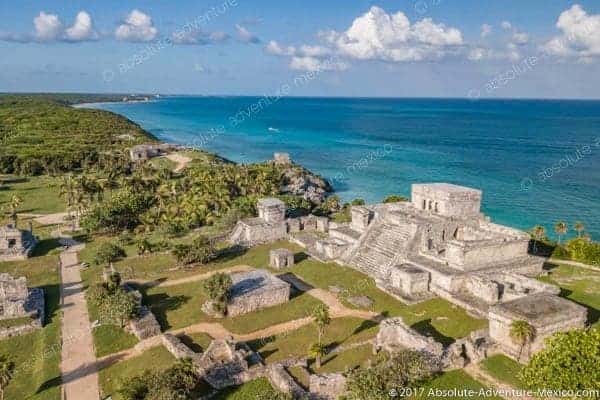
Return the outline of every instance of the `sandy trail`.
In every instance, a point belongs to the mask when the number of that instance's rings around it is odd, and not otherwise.
[[[187,166],[192,160],[192,158],[183,155],[179,153],[173,153],[166,155],[166,158],[177,163],[177,165],[173,171],[176,173],[180,172],[187,167]]]

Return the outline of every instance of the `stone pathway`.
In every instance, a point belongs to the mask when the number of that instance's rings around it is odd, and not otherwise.
[[[173,171],[173,172],[178,173],[180,172],[187,167],[188,163],[192,161],[192,159],[179,153],[171,153],[166,156],[166,158],[171,160],[177,163],[177,165]]]
[[[99,387],[96,360],[91,329],[87,310],[87,306],[80,273],[80,267],[77,252],[84,247],[80,244],[76,244],[60,254],[61,274],[62,281],[60,286],[62,317],[62,354],[61,359],[62,391],[64,400],[88,399],[92,400],[99,399],[100,394]],[[70,239],[60,239],[65,243],[73,244]]]

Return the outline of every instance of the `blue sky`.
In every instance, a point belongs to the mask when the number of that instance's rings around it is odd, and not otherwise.
[[[274,93],[300,76],[306,84],[295,86],[290,95],[344,96],[600,98],[600,2],[588,0],[574,2],[554,0],[503,1],[431,0],[381,1],[255,1],[233,0],[181,1],[71,1],[25,1],[0,3],[0,91],[152,92],[174,94],[262,95]]]

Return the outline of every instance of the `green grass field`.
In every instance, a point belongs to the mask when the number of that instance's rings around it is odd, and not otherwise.
[[[569,265],[560,265],[550,269],[548,276],[539,278],[542,281],[555,284],[561,287],[561,296],[580,304],[584,306],[588,309],[588,320],[596,327],[600,327],[600,272]]]
[[[113,400],[122,400],[122,398],[117,392],[123,383],[128,381],[128,379],[141,374],[146,370],[157,371],[161,371],[167,369],[175,363],[175,358],[162,346],[158,346],[150,349],[138,356],[127,360],[121,361],[106,368],[102,369],[99,373],[99,379],[101,387],[101,398],[103,399],[111,395]]]
[[[461,370],[454,370],[446,372],[435,378],[427,384],[417,389],[417,395],[411,398],[424,399],[452,399],[461,400],[484,399],[501,400],[501,397],[494,396],[480,395],[480,391],[487,389],[483,384],[471,377]],[[473,391],[472,395],[463,391]]]
[[[228,388],[222,391],[212,399],[221,400],[256,400],[259,395],[264,396],[261,398],[268,399],[269,395],[273,395],[277,392],[272,387],[266,378],[260,378],[237,387]]]
[[[250,347],[259,352],[264,359],[269,363],[279,361],[286,358],[307,356],[308,350],[311,344],[315,343],[317,339],[317,333],[315,325],[311,323],[293,331],[267,338],[260,339],[249,342]],[[332,347],[360,342],[373,338],[378,333],[378,326],[373,322],[364,320],[357,318],[337,318],[331,320],[331,324],[326,327],[323,343]]]
[[[65,203],[59,195],[59,178],[44,176],[38,176],[36,177],[27,177],[19,178],[15,177],[15,182],[9,182],[3,185],[0,191],[0,206],[8,203],[13,195],[18,195],[23,201],[18,210],[21,213],[43,214],[50,213],[64,212],[66,207]]]
[[[15,370],[13,378],[6,389],[5,400],[20,400],[24,399],[39,400],[60,400],[60,373],[59,369],[61,345],[60,338],[60,315],[58,310],[60,297],[59,288],[58,258],[54,255],[36,257],[24,261],[0,263],[0,272],[8,273],[15,277],[24,276],[28,279],[28,287],[41,287],[45,290],[46,312],[46,324],[41,330],[25,335],[0,340],[0,354],[6,356],[15,363]]]
[[[523,383],[519,380],[518,375],[522,367],[519,363],[508,357],[499,354],[487,358],[480,363],[482,368],[499,381],[505,382],[515,388],[522,388],[524,387]]]
[[[215,320],[202,312],[201,305],[208,300],[204,294],[201,281],[174,286],[149,288],[145,293],[144,303],[149,306],[164,330],[182,328],[200,322],[217,321],[221,323],[228,329],[235,333],[247,333],[280,323],[304,317],[310,314],[319,301],[306,294],[301,294],[294,297],[287,303],[236,317]]]

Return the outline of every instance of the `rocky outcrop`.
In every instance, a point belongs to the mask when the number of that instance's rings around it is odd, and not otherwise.
[[[284,180],[284,184],[281,189],[282,193],[291,195],[300,196],[314,204],[321,204],[326,198],[328,193],[332,191],[331,185],[323,178],[315,174],[300,166],[291,164],[283,171]]]

